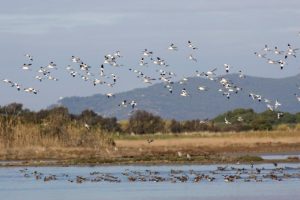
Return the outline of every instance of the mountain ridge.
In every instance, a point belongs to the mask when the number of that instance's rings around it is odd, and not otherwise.
[[[67,107],[71,113],[77,114],[86,109],[90,109],[103,116],[110,117],[116,117],[119,119],[127,119],[132,112],[130,108],[124,108],[117,106],[125,99],[128,101],[135,100],[137,103],[137,109],[145,110],[161,116],[163,118],[180,120],[195,119],[212,118],[220,114],[236,108],[252,108],[259,113],[267,109],[266,104],[262,102],[254,102],[249,96],[249,91],[258,94],[274,101],[277,99],[282,103],[280,110],[295,113],[300,111],[300,104],[294,95],[295,93],[300,92],[297,88],[296,85],[300,79],[300,74],[291,77],[279,78],[268,78],[248,76],[244,79],[240,79],[237,74],[229,74],[216,77],[225,77],[230,80],[238,86],[244,89],[238,94],[232,94],[229,100],[219,92],[220,84],[201,77],[189,77],[186,84],[180,86],[179,82],[174,82],[173,87],[173,94],[170,94],[163,83],[156,83],[147,87],[139,88],[115,94],[115,98],[108,98],[102,94],[96,94],[85,97],[67,97],[59,101],[57,105],[61,105]],[[189,97],[183,97],[179,95],[182,88],[186,88],[190,95]],[[209,89],[205,92],[197,90],[199,85],[204,85]]]

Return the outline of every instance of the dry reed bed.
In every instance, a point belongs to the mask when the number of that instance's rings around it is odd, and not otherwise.
[[[186,153],[197,155],[208,153],[220,154],[227,153],[240,153],[279,152],[300,152],[300,131],[296,130],[291,130],[286,132],[280,131],[257,131],[241,132],[237,133],[233,132],[221,133],[210,133],[208,132],[188,134],[180,136],[173,135],[163,136],[159,135],[153,136],[149,135],[128,137],[121,139],[115,139],[116,146],[120,148],[123,152],[127,152],[127,155],[133,154],[137,155],[146,153],[151,154],[159,153],[162,154],[165,152],[173,154],[177,153],[177,151],[182,151]],[[150,145],[146,140],[150,138],[154,140]]]
[[[71,124],[65,125],[60,127],[56,127],[49,125],[25,124],[19,122],[11,123],[1,121],[0,124],[0,159],[4,160],[9,159],[29,159],[33,158],[54,159],[70,158],[87,155],[92,155],[103,152],[106,148],[115,145],[109,134],[101,132],[99,129],[91,129],[89,130],[82,126]]]

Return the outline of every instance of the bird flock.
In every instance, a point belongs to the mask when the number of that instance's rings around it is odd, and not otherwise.
[[[66,67],[59,67],[55,62],[51,61],[47,64],[38,68],[34,67],[34,57],[28,53],[24,55],[26,60],[20,69],[33,74],[32,76],[39,82],[48,81],[59,81],[54,72],[63,68],[72,78],[76,78],[89,83],[93,86],[107,86],[109,89],[115,87],[119,82],[118,69],[125,68],[143,83],[145,84],[162,83],[168,94],[177,95],[186,98],[191,96],[185,85],[189,82],[189,77],[183,77],[179,80],[178,84],[174,84],[179,76],[170,70],[171,66],[163,57],[155,54],[154,51],[145,48],[140,54],[140,58],[138,63],[139,67],[134,68],[125,66],[122,63],[123,56],[120,51],[111,52],[103,56],[103,62],[93,71],[94,68],[77,56],[72,55],[69,59],[70,64]],[[216,91],[222,94],[226,99],[230,99],[232,95],[237,95],[243,91],[249,94],[249,98],[256,102],[260,102],[265,103],[267,109],[274,111],[278,111],[281,105],[278,99],[270,99],[261,94],[251,91],[247,91],[231,80],[226,76],[217,76],[216,71],[221,69],[217,67],[213,67],[207,71],[196,70],[192,77],[201,77],[217,83],[219,87]],[[282,71],[288,64],[290,59],[295,59],[299,50],[289,43],[285,49],[279,49],[276,45],[273,49],[266,45],[261,50],[254,52],[255,56],[260,59],[271,65],[279,66]],[[173,42],[165,49],[171,54],[185,48],[190,51],[186,58],[188,62],[198,65],[197,53],[199,49],[197,45],[188,39],[186,46],[179,47]],[[24,86],[19,83],[6,78],[2,81],[10,87],[15,89],[20,92],[22,91],[36,95],[41,91],[32,86]],[[224,74],[235,72],[239,79],[247,79],[246,75],[236,66],[233,67],[229,64],[223,64]],[[117,105],[121,108],[131,108],[132,111],[137,108],[138,102],[134,99],[124,99]],[[204,85],[199,85],[197,88],[200,93],[206,92],[211,89]],[[148,75],[144,72],[147,67],[155,70],[155,75]],[[117,95],[112,92],[109,92],[105,94],[108,99],[113,98]],[[109,67],[116,69],[117,73],[106,73]],[[174,93],[174,86],[180,87],[179,94]],[[300,103],[300,96],[295,93],[296,100]],[[230,123],[225,117],[225,125]],[[236,68],[236,72],[231,70]],[[299,90],[300,85],[296,85]],[[282,116],[280,113],[279,118]]]
[[[281,71],[287,64],[288,66],[288,60],[292,58],[296,58],[297,52],[298,50],[299,52],[299,48],[295,48],[290,44],[287,45],[287,49],[283,50],[281,50],[276,46],[272,49],[266,44],[264,48],[259,52],[254,52],[255,55],[259,58],[264,59],[267,63],[272,65],[276,65],[280,66]]]
[[[274,167],[257,165],[256,167],[252,162],[250,166],[244,165],[218,166],[214,169],[208,170],[196,170],[192,169],[188,170],[184,170],[173,168],[164,171],[158,170],[149,170],[151,169],[139,170],[127,169],[120,171],[111,173],[103,172],[103,170],[99,171],[92,171],[88,173],[79,175],[75,175],[69,172],[53,173],[50,174],[32,169],[25,168],[19,170],[20,174],[27,179],[32,179],[45,182],[63,181],[80,184],[85,183],[97,183],[101,182],[118,183],[138,182],[167,183],[165,182],[174,183],[187,183],[214,182],[219,183],[223,182],[228,183],[236,182],[240,183],[247,182],[268,182],[289,181],[287,180],[298,181],[300,178],[300,168],[296,167],[284,166],[283,164],[273,163]]]

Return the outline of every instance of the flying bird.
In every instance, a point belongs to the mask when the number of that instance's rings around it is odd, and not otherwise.
[[[188,47],[194,50],[197,50],[198,48],[192,44],[192,43],[189,39],[188,41]]]
[[[168,51],[169,50],[177,51],[178,49],[177,45],[176,47],[173,43],[169,45],[171,46],[168,47]]]
[[[188,58],[188,59],[193,61],[196,62],[197,62],[197,59],[192,56],[194,55],[190,54]]]

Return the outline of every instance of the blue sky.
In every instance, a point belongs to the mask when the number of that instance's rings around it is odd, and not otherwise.
[[[25,87],[35,87],[41,92],[37,95],[32,95],[17,91],[1,82],[0,87],[0,104],[4,105],[13,102],[20,102],[32,109],[44,108],[57,101],[59,97],[72,96],[85,96],[99,93],[127,91],[134,88],[147,86],[129,72],[128,68],[135,68],[151,75],[155,72],[152,65],[145,69],[138,65],[142,50],[146,48],[154,51],[156,55],[165,58],[170,65],[169,70],[176,72],[178,80],[185,76],[193,75],[195,70],[204,71],[215,67],[219,68],[217,74],[224,74],[224,63],[232,64],[234,72],[240,70],[249,75],[275,78],[292,76],[300,72],[299,58],[291,59],[287,67],[282,71],[277,67],[271,66],[254,56],[253,52],[262,49],[265,44],[283,49],[290,43],[295,47],[300,47],[300,38],[297,34],[300,30],[300,0],[268,0],[264,1],[256,0],[249,1],[233,0],[203,0],[181,1],[171,0],[159,1],[127,0],[104,1],[88,0],[83,1],[65,0],[41,1],[37,0],[17,1],[2,1],[0,9],[0,27],[1,79],[7,78],[20,83]],[[104,87],[95,87],[88,83],[70,77],[65,69],[71,63],[69,58],[73,55],[81,57],[85,62],[92,66],[92,71],[97,72],[105,54],[109,53],[120,50],[124,57],[119,60],[125,66],[118,68],[106,67],[107,72],[116,73],[119,77],[118,83],[114,88]],[[58,65],[59,70],[52,73],[59,78],[58,82],[45,81],[40,83],[34,79],[38,67],[47,65],[51,60]],[[200,48],[195,55],[198,60],[197,64],[190,62],[187,58],[190,52],[186,47],[187,40],[191,40]],[[30,53],[34,58],[33,71],[25,72],[21,70],[21,65],[27,61],[23,54]],[[170,43],[175,43],[179,48],[178,52],[171,53],[166,50]]]

